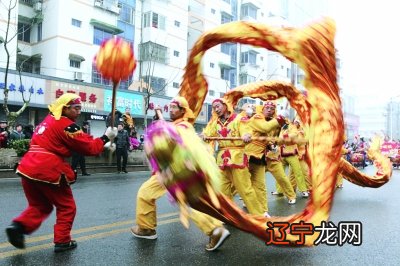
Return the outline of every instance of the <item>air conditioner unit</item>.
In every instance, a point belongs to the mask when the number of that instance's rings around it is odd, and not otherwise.
[[[95,0],[94,5],[95,6],[102,7],[103,5],[103,0]]]
[[[83,81],[82,76],[82,72],[74,72],[74,80]]]
[[[36,2],[35,4],[34,2],[33,8],[35,12],[41,12],[42,10],[42,3],[40,2]]]

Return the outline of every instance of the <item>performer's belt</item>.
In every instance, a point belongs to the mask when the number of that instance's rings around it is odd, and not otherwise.
[[[219,150],[236,149],[242,149],[246,146],[242,145],[244,146],[239,146],[225,147],[219,147]]]
[[[44,153],[53,155],[58,156],[58,155],[52,152],[47,150],[48,149],[43,148],[38,145],[31,145],[29,151],[27,152],[38,153]]]

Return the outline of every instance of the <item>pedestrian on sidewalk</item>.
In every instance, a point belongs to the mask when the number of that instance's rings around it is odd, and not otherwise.
[[[129,173],[126,169],[128,156],[128,150],[130,146],[130,143],[128,131],[124,129],[124,127],[123,123],[119,123],[118,126],[118,131],[117,135],[115,139],[116,147],[117,168],[118,173],[124,172],[125,173]],[[121,157],[122,159],[122,168],[121,165]]]
[[[86,167],[86,163],[85,156],[77,152],[72,151],[72,160],[71,165],[72,169],[76,172],[77,175],[77,171],[78,163],[82,173],[82,176],[90,176],[90,175],[87,171]],[[90,128],[89,123],[88,121],[84,121],[82,125],[82,131],[85,133],[90,135]]]
[[[75,123],[81,112],[81,101],[78,95],[70,93],[65,93],[49,106],[50,113],[35,130],[29,150],[24,156],[18,166],[16,172],[21,177],[21,181],[28,204],[27,208],[17,217],[13,219],[12,224],[5,229],[9,242],[17,248],[25,248],[25,235],[29,235],[38,229],[42,223],[51,213],[55,205],[56,211],[56,222],[54,226],[54,252],[61,252],[78,247],[76,241],[71,239],[71,231],[76,212],[76,206],[70,185],[76,181],[76,175],[65,158],[71,156],[71,150],[81,154],[95,156],[102,152],[106,143],[115,138],[117,129],[108,127],[104,135],[99,138],[95,138],[83,132]]]

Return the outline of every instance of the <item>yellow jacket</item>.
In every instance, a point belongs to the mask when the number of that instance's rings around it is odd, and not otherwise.
[[[282,157],[286,157],[296,155],[300,154],[299,153],[297,144],[282,144],[280,147]],[[299,135],[299,132],[296,126],[292,124],[289,124],[288,128],[281,131],[280,135],[282,138],[286,138]]]
[[[245,145],[242,140],[218,140],[218,149],[216,157],[217,164],[222,170],[226,167],[233,168],[244,168],[248,166],[248,160],[247,156],[244,152]],[[249,131],[246,125],[245,119],[243,116],[235,114],[231,114],[229,118],[223,123],[218,119],[211,120],[207,125],[203,132],[204,135],[208,137],[241,137],[245,134],[250,132]]]
[[[256,114],[247,121],[247,125],[250,130],[250,134],[254,137],[263,137],[268,136],[268,133],[275,130],[279,127],[279,122],[275,119],[268,121],[267,122],[262,114]],[[261,159],[265,153],[267,142],[258,140],[253,140],[245,146],[245,152],[248,156],[252,156]]]

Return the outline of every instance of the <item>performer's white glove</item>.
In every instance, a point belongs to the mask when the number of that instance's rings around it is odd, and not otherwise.
[[[118,129],[116,127],[112,128],[113,127],[108,127],[104,134],[105,135],[110,139],[110,141],[114,140],[117,135],[118,131]]]
[[[114,152],[116,148],[116,147],[115,143],[107,142],[104,146],[104,148],[110,150],[112,152]]]

